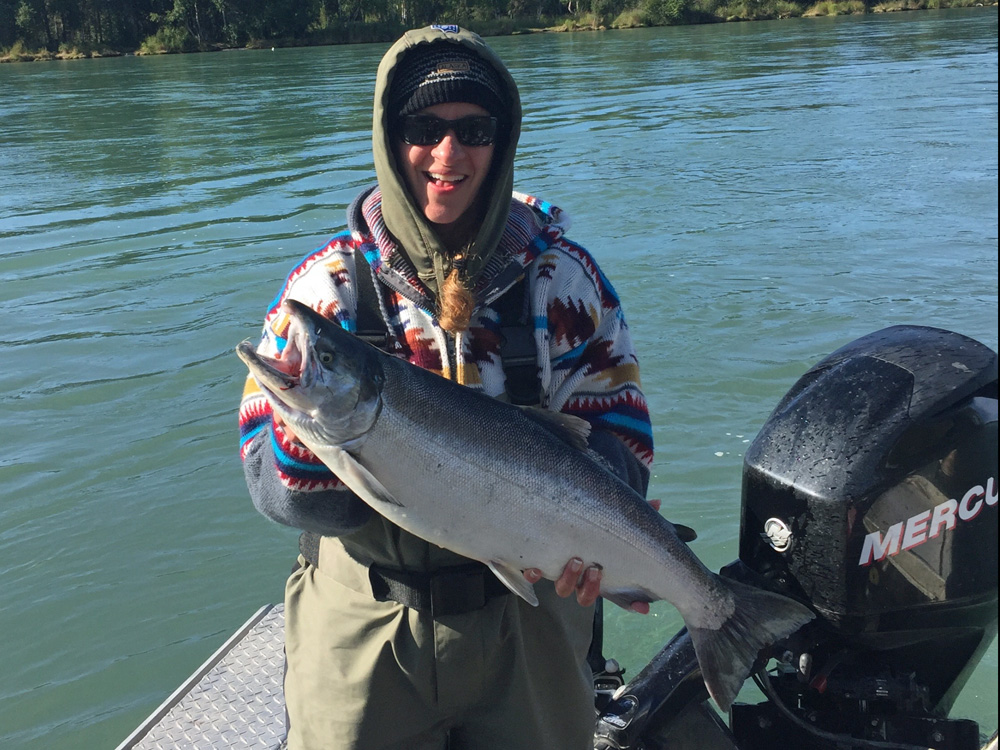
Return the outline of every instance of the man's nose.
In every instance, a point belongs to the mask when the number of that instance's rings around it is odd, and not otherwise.
[[[460,153],[463,148],[454,131],[449,129],[443,138],[435,147],[433,152],[436,157],[443,158],[454,157]]]

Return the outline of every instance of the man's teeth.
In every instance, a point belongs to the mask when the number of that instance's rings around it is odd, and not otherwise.
[[[446,182],[450,183],[459,182],[463,180],[465,176],[457,175],[445,175],[433,173],[428,173],[431,178],[436,181]]]

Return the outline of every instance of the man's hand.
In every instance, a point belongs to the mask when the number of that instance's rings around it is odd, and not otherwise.
[[[566,565],[559,579],[555,580],[555,590],[558,595],[565,598],[575,593],[578,603],[582,606],[590,606],[594,604],[600,594],[600,587],[602,576],[602,569],[596,565],[585,568],[583,562],[580,558],[573,558]],[[532,583],[536,583],[543,578],[542,570],[530,568],[524,571],[525,578]],[[649,613],[649,604],[645,602],[633,602],[629,609],[644,615]]]
[[[565,598],[571,595],[575,592],[578,603],[582,606],[590,606],[594,604],[600,593],[600,586],[602,575],[602,569],[596,565],[585,568],[582,559],[574,557],[565,566],[561,575],[555,582],[555,590],[558,595]],[[534,568],[524,570],[524,577],[533,584],[542,579],[543,574],[541,570]],[[629,610],[643,614],[649,614],[649,602],[634,602],[630,605]],[[648,501],[654,510],[659,511],[661,504],[659,498]]]
[[[288,440],[295,443],[302,444],[298,437],[281,416],[276,412],[272,412],[272,417],[275,424],[279,426]]]

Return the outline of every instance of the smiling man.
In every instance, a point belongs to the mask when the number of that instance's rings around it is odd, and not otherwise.
[[[478,36],[452,26],[410,31],[387,52],[377,72],[372,146],[378,185],[362,192],[348,211],[348,229],[305,258],[291,273],[267,314],[259,351],[296,370],[295,346],[286,347],[289,322],[281,303],[294,298],[351,331],[378,335],[396,356],[491,396],[579,416],[591,424],[590,448],[635,489],[644,494],[652,455],[651,431],[631,339],[614,290],[587,251],[565,238],[566,214],[546,202],[513,192],[514,156],[522,119],[517,87],[501,61]],[[592,675],[586,661],[601,571],[573,558],[557,581],[537,584],[537,608],[512,595],[489,569],[409,534],[367,507],[275,416],[264,392],[250,379],[241,406],[242,457],[255,507],[273,520],[305,530],[297,568],[286,585],[286,701],[289,719],[288,750],[494,750],[585,750],[591,747],[594,718]],[[449,404],[425,403],[429,415]],[[526,577],[535,582],[541,573],[528,569]],[[509,341],[527,342],[515,352]]]

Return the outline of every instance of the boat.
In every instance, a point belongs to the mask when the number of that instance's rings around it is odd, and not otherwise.
[[[615,660],[605,658],[598,628],[590,660],[595,676],[595,750],[973,750],[997,750],[997,732],[985,741],[976,722],[949,716],[953,703],[996,635],[998,618],[997,427],[997,354],[979,342],[948,330],[918,326],[895,326],[867,335],[837,350],[808,370],[778,404],[744,456],[739,558],[719,571],[722,575],[793,597],[813,608],[817,618],[762,655],[752,677],[765,698],[757,704],[737,702],[724,718],[710,704],[690,639],[683,629],[628,683]],[[280,604],[262,607],[117,748],[123,750],[236,747],[281,750],[286,724],[282,695],[284,610]]]

